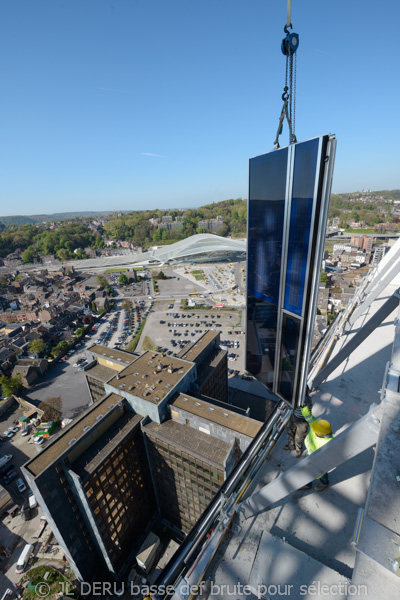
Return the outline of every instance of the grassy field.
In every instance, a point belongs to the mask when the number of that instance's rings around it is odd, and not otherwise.
[[[105,273],[123,273],[129,270],[132,270],[132,268],[110,268],[105,271]],[[133,270],[138,271],[143,270],[143,267],[133,267]]]
[[[350,229],[347,229],[342,233],[347,234],[351,233],[358,234],[376,234],[377,232],[370,228],[361,229],[354,229],[348,228]]]
[[[202,272],[199,270],[195,270],[191,271],[191,273],[195,278],[195,279],[200,281],[205,279],[204,278]]]
[[[149,336],[145,336],[144,338],[142,348],[143,346],[143,350],[156,351],[158,351],[159,347],[158,346]]]

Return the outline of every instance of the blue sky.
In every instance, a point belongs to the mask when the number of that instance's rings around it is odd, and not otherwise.
[[[0,215],[46,213],[82,210],[138,210],[146,208],[189,207],[247,195],[249,158],[272,150],[282,103],[281,98],[286,64],[280,48],[286,16],[286,0],[17,0],[2,0],[0,7]],[[334,0],[293,0],[292,24],[300,36],[297,69],[296,133],[299,141],[330,132],[337,134],[338,142],[333,192],[400,188],[398,103],[400,90],[396,28],[400,18],[399,0]],[[288,131],[284,129],[281,145],[287,145]]]

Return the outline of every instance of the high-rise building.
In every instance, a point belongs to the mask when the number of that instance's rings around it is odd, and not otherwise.
[[[23,472],[74,572],[81,580],[90,581],[99,574],[108,572],[115,576],[129,564],[132,541],[143,537],[156,513],[155,497],[147,463],[143,437],[140,428],[141,416],[134,414],[123,398],[111,393],[84,412],[78,420],[63,430],[39,455],[28,462],[23,468]]]
[[[23,467],[23,472],[72,568],[79,579],[90,582],[93,578],[122,577],[133,566],[135,553],[154,524],[165,523],[184,533],[192,527],[260,428],[261,423],[245,416],[242,409],[236,409],[227,404],[227,352],[219,348],[219,333],[209,331],[177,356],[167,356],[154,352],[146,352],[140,356],[96,345],[90,347],[91,359],[86,375],[93,403],[79,418],[62,431]]]

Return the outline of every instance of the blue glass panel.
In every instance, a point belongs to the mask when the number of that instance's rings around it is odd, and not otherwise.
[[[266,385],[272,389],[274,374],[276,347],[277,321],[277,307],[248,295],[247,315],[246,369]]]
[[[278,390],[284,399],[290,402],[292,401],[294,378],[298,356],[298,352],[300,328],[300,320],[287,316],[289,315],[283,314],[282,327],[281,360],[279,375]]]
[[[284,297],[284,308],[298,315],[302,314],[303,301],[306,282],[307,261],[310,238],[310,232],[315,184],[319,140],[315,139],[304,143],[296,145],[294,168],[292,200],[290,218],[290,224],[285,292]]]
[[[248,294],[278,306],[281,268],[282,245],[288,153],[288,149],[284,148],[275,152],[250,159],[248,229]]]

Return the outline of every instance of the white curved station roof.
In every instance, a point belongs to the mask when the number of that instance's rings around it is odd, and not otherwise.
[[[138,262],[145,262],[148,264],[175,264],[183,262],[216,262],[238,258],[243,259],[246,257],[246,242],[242,241],[234,240],[211,234],[197,234],[190,237],[167,246],[158,247],[138,256]]]

